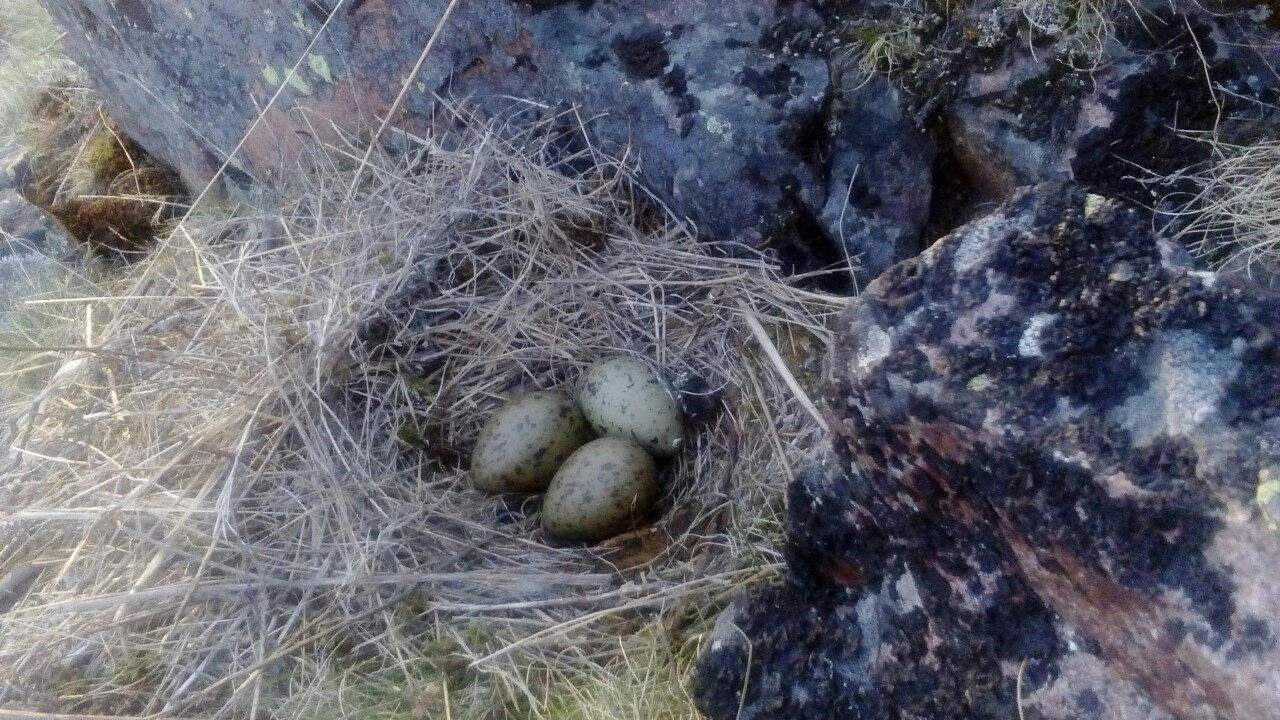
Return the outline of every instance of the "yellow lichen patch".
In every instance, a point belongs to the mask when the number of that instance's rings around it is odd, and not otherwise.
[[[308,64],[312,72],[327,82],[333,84],[333,78],[326,59],[323,55],[317,54],[308,54]]]
[[[86,141],[79,163],[97,179],[107,183],[133,168],[129,152],[120,141],[121,136],[104,128],[102,131],[96,133]]]
[[[1106,198],[1102,196],[1090,193],[1086,195],[1085,204],[1085,214],[1087,218],[1092,218],[1098,214],[1106,203]]]
[[[280,77],[278,72],[272,65],[266,65],[262,71],[262,76],[273,89],[279,86],[280,82]]]
[[[732,125],[727,121],[719,117],[703,114],[705,118],[707,130],[726,139],[731,139]]]
[[[309,96],[312,94],[312,90],[309,84],[297,73],[293,73],[289,75],[287,82],[292,87],[300,94]]]
[[[967,385],[967,389],[972,392],[981,392],[989,388],[994,384],[990,377],[984,374],[980,374],[972,378]]]
[[[1259,483],[1256,496],[1256,501],[1262,513],[1264,520],[1271,531],[1280,533],[1280,467],[1270,467],[1259,470]]]
[[[304,95],[312,95],[312,90],[309,84],[296,73],[288,74],[286,82],[298,92]],[[271,88],[275,89],[279,87],[282,79],[279,71],[271,65],[266,65],[261,72],[262,76]],[[327,62],[322,66],[326,74],[328,73]],[[314,58],[320,56],[310,56]],[[316,74],[320,74],[318,70]]]

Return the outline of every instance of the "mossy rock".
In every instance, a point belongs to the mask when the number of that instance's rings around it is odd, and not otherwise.
[[[69,236],[86,245],[91,253],[113,260],[127,260],[140,256],[177,214],[177,203],[188,194],[176,172],[150,155],[92,101],[67,88],[54,88],[46,91],[36,104],[29,124],[23,133],[28,145],[26,179],[20,190],[29,201],[46,211],[63,226]]]

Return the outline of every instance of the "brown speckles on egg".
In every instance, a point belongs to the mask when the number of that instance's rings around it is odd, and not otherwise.
[[[657,470],[653,459],[643,447],[629,439],[604,437],[584,445],[569,457],[556,474],[548,490],[542,509],[544,527],[552,535],[565,539],[595,542],[625,531],[651,508],[658,498]]]

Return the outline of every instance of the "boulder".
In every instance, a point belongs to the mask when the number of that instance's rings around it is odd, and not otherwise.
[[[929,209],[932,144],[898,110],[896,93],[886,81],[846,79],[826,45],[814,41],[828,22],[803,3],[753,0],[601,2],[478,0],[456,4],[419,73],[413,77],[396,126],[422,133],[440,115],[441,102],[464,100],[488,117],[554,115],[568,105],[578,110],[571,129],[586,129],[585,141],[638,161],[646,184],[679,214],[689,216],[709,238],[775,247],[788,264],[804,270],[846,263],[846,254],[860,258],[864,280],[918,251]],[[307,142],[335,139],[334,127],[365,130],[386,116],[449,5],[445,0],[319,0],[302,3],[234,1],[190,4],[145,0],[69,0],[44,3],[68,30],[66,49],[90,74],[114,117],[148,150],[181,169],[190,184],[201,186],[246,137],[227,174],[237,184],[285,170]]]
[[[832,432],[829,453],[790,487],[787,580],[749,592],[721,616],[697,668],[693,690],[711,719],[822,718],[1257,720],[1280,718],[1280,541],[1266,515],[1280,471],[1280,298],[1188,267],[1174,247],[1154,240],[1141,213],[1067,185],[1044,184],[1021,191],[998,211],[945,237],[929,250],[881,275],[842,315],[826,374],[824,399]]]

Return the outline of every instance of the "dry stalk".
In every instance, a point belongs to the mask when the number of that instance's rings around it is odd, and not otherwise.
[[[1199,191],[1180,214],[1187,221],[1179,233],[1179,239],[1218,268],[1230,268],[1252,275],[1259,272],[1263,277],[1275,277],[1280,271],[1280,141],[1264,141],[1250,145],[1232,145],[1206,136],[1211,148],[1211,161],[1183,172],[1180,176],[1194,182]]]

